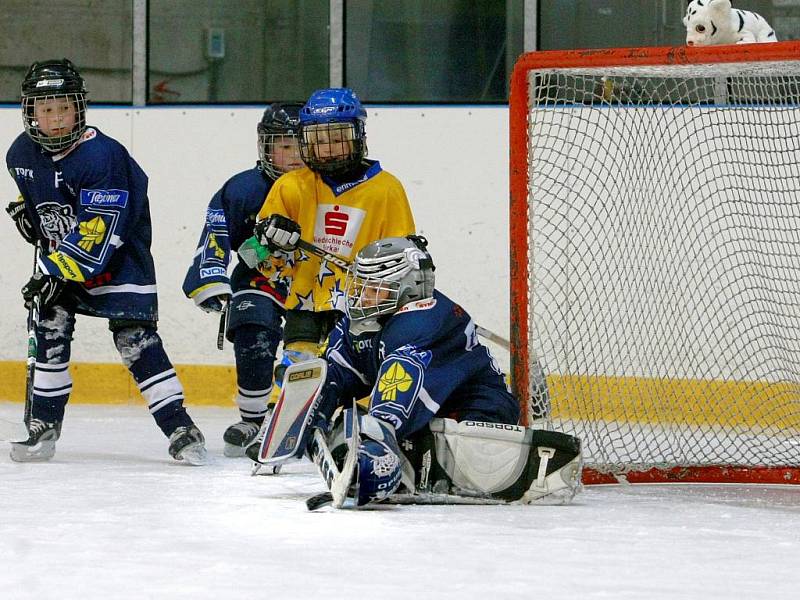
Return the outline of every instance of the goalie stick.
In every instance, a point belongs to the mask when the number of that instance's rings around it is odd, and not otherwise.
[[[312,443],[311,454],[312,459],[329,488],[328,492],[318,494],[307,499],[306,505],[309,510],[315,510],[330,503],[335,508],[342,508],[347,500],[347,495],[356,471],[358,448],[360,440],[360,434],[356,401],[353,400],[352,409],[345,412],[345,436],[347,440],[347,451],[341,471],[336,465],[324,434],[320,428],[315,429]]]

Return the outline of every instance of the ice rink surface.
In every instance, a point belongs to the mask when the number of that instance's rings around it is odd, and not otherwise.
[[[246,598],[269,600],[313,598],[327,599],[444,599],[473,600],[597,598],[629,599],[800,599],[800,486],[613,486],[585,488],[571,506],[383,506],[369,510],[307,511],[303,500],[325,488],[310,462],[289,465],[281,475],[251,477],[249,460],[223,458],[221,433],[236,418],[234,409],[189,407],[207,439],[213,463],[204,467],[190,467],[173,461],[166,452],[167,443],[143,406],[70,406],[53,462],[17,465],[8,458],[7,443],[0,454],[0,600],[112,600]],[[0,419],[20,419],[21,404],[0,403]]]

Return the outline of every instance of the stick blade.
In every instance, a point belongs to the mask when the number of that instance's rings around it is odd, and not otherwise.
[[[325,492],[311,497],[306,500],[306,506],[309,511],[314,511],[318,509],[333,503],[333,495],[329,492]]]

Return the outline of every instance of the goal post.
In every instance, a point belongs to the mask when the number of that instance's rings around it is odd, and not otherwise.
[[[512,73],[510,96],[510,248],[511,376],[525,416],[543,417],[555,428],[582,438],[586,460],[585,481],[800,483],[800,41],[712,47],[638,48],[533,52],[521,56]],[[545,374],[547,394],[541,394],[541,371]]]

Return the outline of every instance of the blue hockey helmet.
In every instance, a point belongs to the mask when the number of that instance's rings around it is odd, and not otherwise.
[[[59,152],[67,148],[80,138],[86,127],[86,90],[84,81],[72,62],[65,58],[34,62],[24,77],[21,87],[21,104],[23,115],[23,122],[26,133],[33,141],[49,152]]]
[[[310,97],[300,112],[300,150],[303,161],[313,170],[327,174],[335,174],[348,171],[359,165],[367,153],[365,126],[367,114],[356,94],[350,88],[329,88],[315,91]]]

